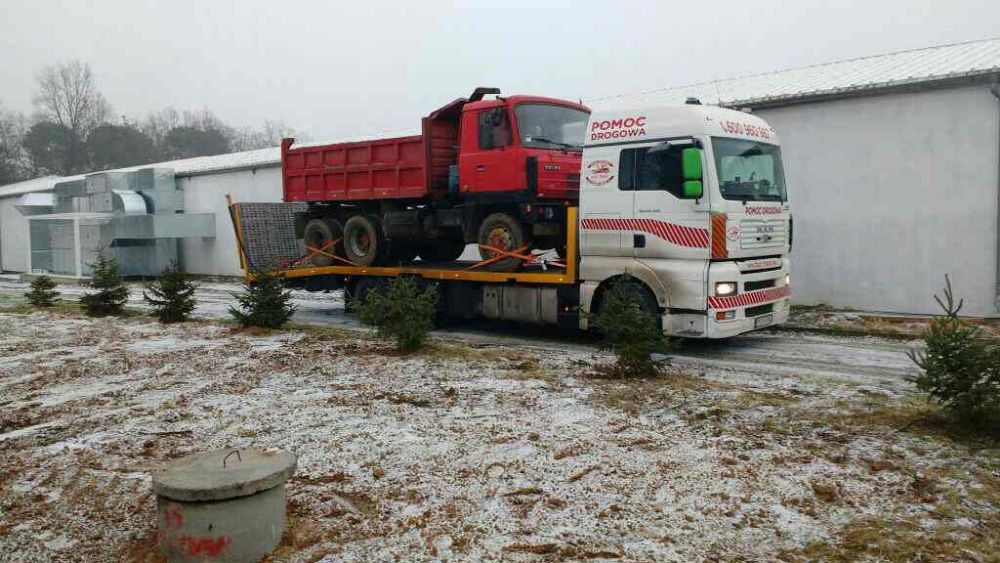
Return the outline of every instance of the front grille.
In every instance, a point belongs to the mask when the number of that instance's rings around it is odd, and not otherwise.
[[[750,318],[755,317],[773,312],[773,304],[766,304],[745,309],[745,317]]]
[[[774,287],[776,283],[776,279],[769,279],[771,280],[750,281],[744,282],[744,291],[748,292],[760,289]]]
[[[740,223],[740,249],[753,249],[782,246],[786,245],[787,235],[786,218],[755,218],[753,219],[743,219]]]

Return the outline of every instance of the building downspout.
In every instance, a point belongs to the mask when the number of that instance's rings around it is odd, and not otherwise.
[[[997,98],[998,104],[998,127],[997,138],[998,142],[997,161],[997,206],[996,211],[997,215],[996,220],[996,262],[995,295],[994,302],[995,312],[1000,313],[1000,75],[995,75],[990,86],[991,93]]]

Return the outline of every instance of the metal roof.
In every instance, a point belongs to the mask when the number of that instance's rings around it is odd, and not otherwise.
[[[781,71],[629,94],[601,97],[587,100],[588,105],[596,109],[679,104],[689,97],[695,97],[705,103],[743,107],[777,105],[814,98],[851,95],[890,88],[988,76],[1000,73],[1000,38],[987,39],[883,54]]]
[[[206,156],[114,169],[121,172],[153,167],[172,168],[177,176],[190,176],[256,168],[280,166],[280,146],[213,156]],[[71,176],[46,176],[3,186],[0,186],[0,198],[15,196],[27,193],[52,190],[57,182],[84,178],[83,174]],[[323,142],[296,143],[295,147],[358,141],[419,134],[419,131],[407,129],[380,132],[375,134]]]

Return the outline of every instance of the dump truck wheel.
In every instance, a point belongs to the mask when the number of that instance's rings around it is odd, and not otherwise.
[[[493,213],[485,218],[480,226],[478,240],[481,246],[480,251],[485,261],[494,257],[499,253],[481,247],[488,246],[508,251],[514,251],[528,244],[524,229],[518,220],[506,213]],[[486,266],[489,270],[498,271],[516,271],[521,267],[523,259],[510,257],[501,259]],[[529,251],[525,249],[521,253],[526,255]]]
[[[340,256],[344,255],[343,239],[332,246],[330,242],[343,236],[343,228],[340,222],[331,218],[316,218],[309,221],[304,229],[303,240],[306,246],[315,249],[322,249],[324,253]],[[329,256],[317,253],[311,259],[312,263],[318,266],[328,266],[334,263],[334,259]],[[315,251],[307,249],[307,255]]]
[[[422,261],[433,263],[434,262],[452,262],[458,259],[464,251],[466,244],[462,238],[458,237],[443,237],[424,242],[418,249],[418,253]]]
[[[381,222],[377,217],[371,216],[356,215],[349,218],[344,226],[344,251],[348,260],[363,266],[380,265],[383,261],[386,248],[386,241],[382,238]]]

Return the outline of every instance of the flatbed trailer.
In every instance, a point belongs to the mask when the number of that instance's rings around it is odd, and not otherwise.
[[[291,204],[275,203],[238,203],[227,197],[236,238],[241,268],[248,279],[256,271],[264,269],[280,274],[292,285],[314,290],[344,288],[351,296],[358,296],[391,278],[409,276],[438,287],[440,292],[439,306],[444,314],[461,317],[483,316],[487,318],[553,324],[575,328],[579,328],[578,257],[578,207],[567,207],[566,259],[524,254],[528,250],[500,251],[487,260],[441,263],[424,263],[419,261],[393,266],[367,266],[350,263],[346,258],[306,244],[299,249],[300,255],[292,259],[286,250],[283,257],[263,260],[253,252],[251,240],[273,239],[275,234],[293,232],[293,227],[282,213],[272,213],[270,220],[246,221],[247,206],[253,206],[258,215],[260,206],[276,208]],[[524,263],[519,271],[490,271],[487,266],[498,260],[511,256],[525,258]],[[319,266],[309,264],[317,255],[332,259],[340,264]]]

